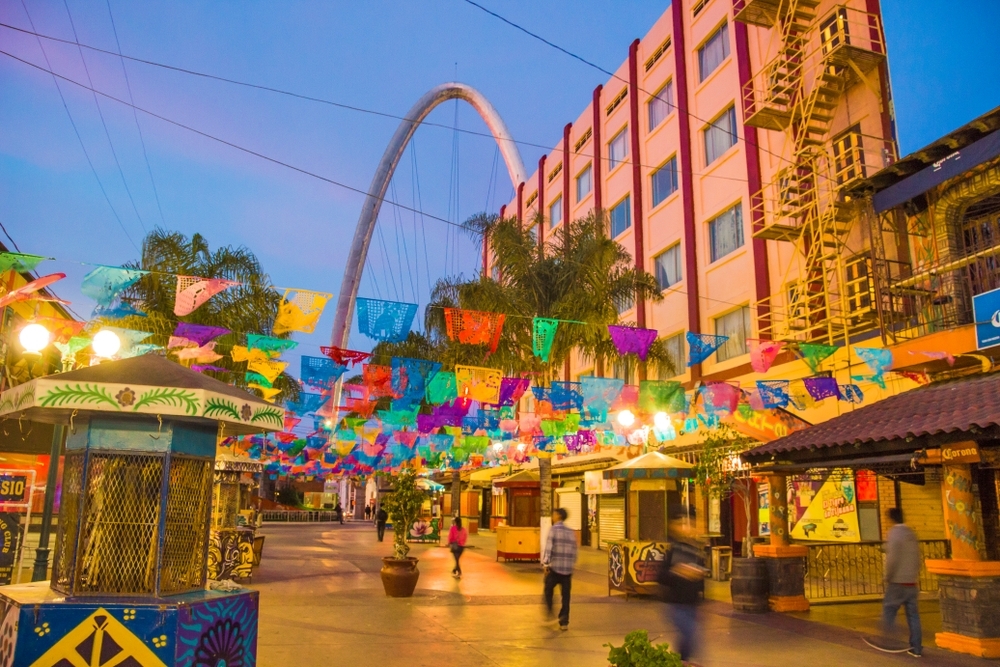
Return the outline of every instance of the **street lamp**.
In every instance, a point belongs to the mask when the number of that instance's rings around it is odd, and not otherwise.
[[[669,428],[670,424],[670,420],[668,416],[665,412],[657,412],[654,416],[654,424],[655,428],[661,431],[665,431]]]
[[[629,410],[623,410],[617,415],[617,420],[619,424],[625,427],[630,427],[634,424],[635,420],[635,415]]]
[[[43,325],[36,323],[30,323],[22,328],[19,335],[19,340],[26,353],[33,355],[40,355],[41,351],[50,343],[50,333]]]
[[[102,329],[95,334],[91,344],[94,352],[97,356],[105,359],[109,359],[115,355],[121,348],[121,341],[118,335],[112,331],[107,329]]]

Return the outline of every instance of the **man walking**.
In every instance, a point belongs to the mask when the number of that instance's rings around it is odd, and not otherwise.
[[[383,507],[379,506],[379,507],[376,513],[376,521],[378,541],[382,542],[384,537],[388,515]]]
[[[887,635],[893,632],[897,613],[900,606],[904,607],[910,635],[908,653],[915,657],[922,657],[922,635],[918,604],[919,589],[918,582],[921,565],[921,558],[917,536],[911,528],[905,525],[902,510],[897,507],[888,510],[888,516],[892,525],[888,533],[885,545],[885,595],[883,605],[883,628]]]
[[[553,608],[554,591],[557,584],[560,586],[561,606],[558,617],[559,628],[564,631],[568,629],[570,601],[571,579],[577,557],[577,545],[575,532],[564,524],[568,512],[562,508],[556,508],[552,515],[552,526],[548,533],[541,559],[545,571],[544,588],[544,598],[547,611],[551,615]]]

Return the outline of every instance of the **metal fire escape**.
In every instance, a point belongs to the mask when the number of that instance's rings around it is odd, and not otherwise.
[[[854,203],[844,193],[845,188],[866,174],[863,138],[856,127],[832,136],[835,112],[850,87],[864,83],[877,92],[869,74],[885,57],[884,39],[878,16],[840,4],[820,13],[821,0],[733,0],[735,20],[772,29],[773,59],[752,76],[742,91],[745,124],[767,130],[784,132],[791,154],[786,167],[779,171],[773,181],[752,195],[753,220],[759,220],[753,236],[795,244],[798,274],[790,277],[782,291],[756,304],[759,312],[769,312],[760,332],[761,338],[846,344],[852,335],[878,326],[873,300],[859,290],[869,290],[868,265],[847,258],[845,244],[855,216]]]

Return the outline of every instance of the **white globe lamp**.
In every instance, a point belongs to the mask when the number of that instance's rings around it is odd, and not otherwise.
[[[21,329],[19,336],[19,340],[25,352],[34,355],[39,355],[44,348],[50,343],[50,333],[45,327],[37,323],[30,323]]]
[[[635,420],[635,415],[629,410],[623,410],[617,415],[617,420],[619,424],[625,427],[630,427],[634,424]]]
[[[94,352],[99,357],[108,359],[114,356],[121,348],[121,340],[112,330],[104,329],[97,332],[94,336],[91,344]]]
[[[654,424],[655,428],[661,431],[665,431],[669,428],[670,424],[670,420],[668,416],[665,412],[657,412],[654,416]]]

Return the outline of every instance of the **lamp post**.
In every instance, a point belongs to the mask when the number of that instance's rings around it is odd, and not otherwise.
[[[55,489],[58,477],[58,467],[65,427],[61,425],[54,425],[49,464],[47,476],[42,521],[38,545],[33,566],[32,581],[43,581],[47,579],[47,574],[50,550],[49,545],[54,504]]]

